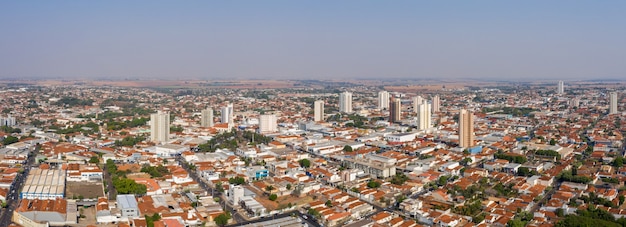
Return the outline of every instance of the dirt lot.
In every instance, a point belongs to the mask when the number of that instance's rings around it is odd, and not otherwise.
[[[103,197],[104,195],[103,187],[102,183],[98,182],[99,183],[81,182],[67,182],[66,189],[66,197],[69,198],[74,198],[75,195],[77,197],[82,195],[85,198],[92,198]]]
[[[269,197],[262,195],[258,195],[255,199],[269,210],[275,210],[285,208],[287,208],[289,203],[290,203],[294,206],[305,204],[312,202],[313,200],[311,197],[307,196],[303,197],[299,197],[291,196],[291,195],[279,197],[276,201],[272,201],[267,198]]]

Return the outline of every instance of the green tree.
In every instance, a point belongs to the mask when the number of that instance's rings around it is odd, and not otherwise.
[[[348,152],[352,152],[353,150],[353,148],[351,146],[347,145],[345,145],[343,149],[343,151]]]
[[[246,184],[245,183],[245,179],[242,177],[236,176],[238,177],[231,178],[229,179],[229,183],[236,185]]]
[[[287,184],[286,187],[287,190],[291,190],[292,186],[291,184]]]
[[[372,188],[376,188],[380,187],[381,183],[376,181],[371,180],[371,182],[370,180],[367,184],[367,187]]]
[[[303,159],[299,160],[299,165],[300,163],[301,167],[305,168],[309,168],[310,166],[310,161],[307,159]]]
[[[624,158],[620,155],[614,159],[612,163],[613,166],[616,167],[622,167],[624,163]]]
[[[8,136],[2,141],[3,145],[8,145],[19,142],[19,139],[16,137],[12,136]]]
[[[99,157],[97,156],[92,156],[89,161],[89,163],[91,163],[98,164],[99,162]]]
[[[214,220],[216,224],[216,225],[220,226],[224,226],[229,222],[227,221],[231,218],[225,214],[221,214],[217,216]]]
[[[269,200],[274,201],[279,197],[275,194],[271,194],[269,197]]]
[[[551,138],[549,142],[550,145],[556,145],[557,142],[556,141],[554,138]]]

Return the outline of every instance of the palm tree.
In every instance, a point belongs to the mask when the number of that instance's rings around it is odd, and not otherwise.
[[[269,185],[265,187],[265,190],[269,192],[270,196],[271,195],[274,188],[272,185]]]

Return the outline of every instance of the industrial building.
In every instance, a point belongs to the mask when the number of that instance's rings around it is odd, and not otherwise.
[[[37,168],[31,170],[30,173],[26,179],[25,184],[20,194],[20,199],[39,199],[44,200],[60,198],[64,198],[65,185],[66,181],[66,176],[62,170],[54,169],[41,169]]]

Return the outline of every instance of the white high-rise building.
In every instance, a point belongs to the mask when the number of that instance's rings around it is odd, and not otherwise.
[[[277,126],[277,119],[276,115],[260,115],[259,120],[259,133],[275,132],[278,131]]]
[[[417,110],[418,110],[417,115],[417,128],[420,130],[425,130],[431,127],[431,104],[425,102],[423,103],[418,105]]]
[[[7,126],[11,127],[16,125],[16,121],[15,117],[10,116],[12,115],[7,115],[7,117],[0,117],[0,126]]]
[[[319,122],[324,120],[324,101],[322,100],[318,100],[314,102],[314,120],[315,122]]]
[[[418,105],[423,104],[424,100],[421,96],[416,96],[412,98],[413,106],[413,110],[416,114],[417,113],[419,112]]]
[[[164,143],[169,140],[170,128],[170,117],[169,113],[161,111],[156,112],[158,113],[151,114],[150,118],[151,134],[151,141],[155,143]]]
[[[221,123],[225,123],[232,124],[234,121],[234,111],[233,104],[231,103],[226,106],[221,108]]]
[[[616,92],[612,92],[610,93],[609,108],[609,114],[617,114],[618,112],[618,107],[617,103],[618,103],[617,93]]]
[[[385,91],[380,91],[378,94],[378,108],[381,110],[388,110],[389,108],[389,92]]]
[[[339,111],[342,112],[347,113],[351,113],[352,111],[352,93],[347,91],[342,93],[339,96]]]
[[[558,84],[557,90],[557,94],[563,94],[564,92],[564,83],[563,81],[559,81]]]
[[[208,109],[202,110],[201,115],[201,126],[204,127],[212,127],[214,126],[213,117],[213,110],[210,108],[206,108]]]
[[[440,110],[440,97],[437,95],[435,95],[432,99],[432,112],[435,113],[439,112]]]

